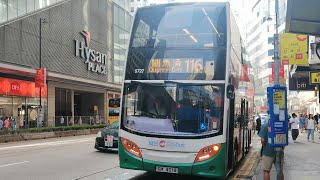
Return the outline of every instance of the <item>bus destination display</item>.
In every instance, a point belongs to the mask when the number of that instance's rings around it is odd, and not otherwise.
[[[174,73],[201,73],[203,69],[203,61],[204,60],[200,59],[180,58],[178,59],[152,59],[149,64],[148,71],[148,73],[169,73],[167,72]]]

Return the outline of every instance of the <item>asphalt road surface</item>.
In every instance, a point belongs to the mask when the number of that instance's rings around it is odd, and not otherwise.
[[[93,148],[94,145],[95,135],[89,135],[87,136],[83,136],[60,138],[10,143],[0,144],[0,180],[85,180],[124,180],[128,179],[137,180],[147,179],[158,180],[168,180],[173,179],[175,180],[202,179],[198,177],[179,176],[164,174],[148,173],[141,171],[128,170],[119,168],[119,162],[117,152],[99,152]]]

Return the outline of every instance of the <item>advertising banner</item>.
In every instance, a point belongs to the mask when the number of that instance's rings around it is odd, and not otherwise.
[[[44,87],[46,83],[46,69],[44,68],[36,68],[35,83],[35,87]]]
[[[291,64],[303,65],[307,65],[308,63],[308,37],[307,35],[293,34],[289,33],[285,33],[280,35],[280,57],[283,64],[288,64],[293,65]]]
[[[287,146],[288,144],[288,127],[287,104],[286,87],[284,86],[273,86],[267,88],[268,96],[268,101],[270,117],[269,125],[268,130],[268,144],[271,146]]]
[[[284,65],[280,65],[279,70],[279,78],[284,78]],[[272,62],[272,69],[271,82],[274,82],[275,68],[274,69],[275,65],[274,67],[274,62]]]
[[[25,97],[39,97],[40,95],[40,88],[36,88],[34,82],[21,80],[14,79],[8,78],[1,78],[0,76],[0,95],[20,96]],[[41,93],[42,97],[47,97],[47,86],[45,86],[41,89]]]

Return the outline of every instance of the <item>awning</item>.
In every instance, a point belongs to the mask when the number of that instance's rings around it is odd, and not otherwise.
[[[319,0],[287,0],[287,6],[286,27],[286,32],[288,33],[305,34],[319,36],[320,34],[320,21],[319,4]]]

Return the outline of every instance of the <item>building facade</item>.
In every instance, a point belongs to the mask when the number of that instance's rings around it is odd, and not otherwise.
[[[268,86],[273,84],[274,82],[272,78],[272,65],[274,53],[273,38],[276,29],[275,22],[275,0],[252,0],[248,2],[250,5],[250,9],[248,10],[246,34],[246,43],[249,59],[252,63],[255,76],[255,104],[257,112],[267,111],[267,94],[266,90]],[[278,27],[279,33],[284,32],[285,26],[286,0],[279,0],[279,16]],[[285,73],[287,75],[287,69]]]
[[[119,37],[119,31],[123,29],[127,30],[122,34],[128,33],[127,22],[121,17],[118,22],[114,22],[116,9],[126,9],[121,3],[115,3],[110,0],[90,0],[81,1],[75,0],[57,1],[40,1],[42,2],[51,2],[41,8],[35,8],[13,18],[8,17],[0,23],[0,118],[11,116],[15,117],[18,127],[56,126],[74,124],[88,124],[106,122],[108,98],[120,97],[121,82],[118,76],[122,76],[119,67],[124,65],[124,52],[115,47],[125,48],[126,39],[119,43],[115,37]],[[46,82],[44,88],[36,88],[34,83],[35,69],[41,67],[46,69]],[[3,2],[7,2],[7,10],[11,8],[11,1],[1,1],[3,7]],[[41,50],[41,62],[40,59],[40,48]]]

